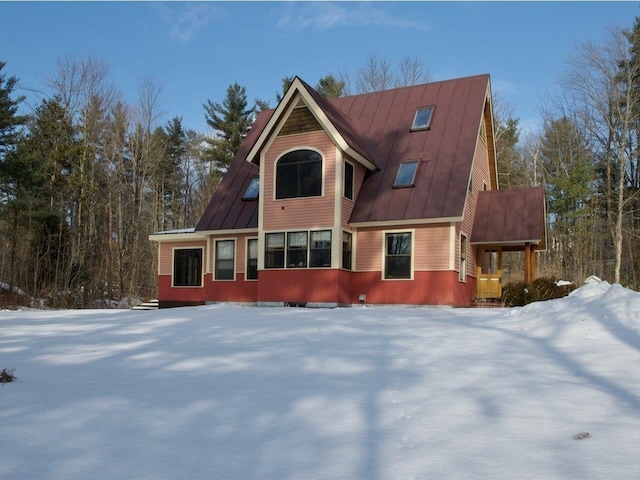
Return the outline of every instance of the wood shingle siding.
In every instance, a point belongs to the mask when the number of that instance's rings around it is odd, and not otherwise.
[[[293,110],[283,126],[279,131],[278,136],[285,136],[295,134],[314,132],[323,130],[321,126],[311,112],[307,107],[298,107]]]

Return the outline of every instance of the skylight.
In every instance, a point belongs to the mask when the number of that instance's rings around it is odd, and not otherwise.
[[[414,160],[412,161],[404,162],[400,164],[394,185],[394,188],[412,187],[414,185],[415,175],[417,170],[418,160]]]
[[[419,108],[416,112],[413,123],[411,129],[412,131],[419,130],[425,130],[429,128],[432,115],[434,107],[430,106],[432,107]]]
[[[259,187],[260,183],[259,181],[259,177],[254,177],[251,181],[244,194],[241,200],[257,200],[259,193]]]

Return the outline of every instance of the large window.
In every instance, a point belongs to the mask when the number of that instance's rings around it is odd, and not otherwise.
[[[354,166],[348,162],[344,162],[344,190],[343,195],[348,199],[353,200],[354,184]]]
[[[352,268],[352,234],[348,232],[343,232],[342,262],[342,268],[349,270],[353,269]]]
[[[265,235],[265,268],[284,268],[284,257],[285,233],[269,233]]]
[[[322,196],[322,156],[317,152],[310,150],[297,150],[286,154],[277,162],[276,171],[276,199],[281,199],[301,197]]]
[[[258,239],[247,239],[247,248],[246,271],[246,280],[257,280],[258,276]]]
[[[331,231],[326,231],[314,231],[310,233],[311,238],[310,247],[310,259],[309,261],[310,267],[331,267]]]
[[[306,231],[282,233],[269,233],[265,235],[265,268],[292,268],[325,267],[331,267],[331,231],[326,229],[321,231]]]
[[[401,233],[385,233],[385,279],[411,279],[411,232],[403,232]]]
[[[234,276],[235,240],[219,240],[215,242],[215,280],[233,280]]]
[[[292,232],[287,234],[287,268],[305,268],[307,265],[307,260],[308,236],[307,232]]]
[[[182,249],[174,249],[173,277],[173,286],[194,286],[198,287],[202,286],[202,266],[203,248],[186,248]]]

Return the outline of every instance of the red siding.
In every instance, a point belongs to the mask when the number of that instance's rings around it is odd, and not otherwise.
[[[206,289],[202,287],[172,287],[172,275],[158,275],[158,298],[160,302],[164,302],[169,301],[173,302],[194,303],[203,303],[207,300]],[[206,286],[208,276],[205,276],[205,284]]]

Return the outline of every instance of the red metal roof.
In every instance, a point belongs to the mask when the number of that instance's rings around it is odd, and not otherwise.
[[[546,221],[544,187],[527,187],[479,192],[471,243],[486,244],[522,244],[528,242],[537,244],[537,249],[546,249]]]
[[[350,147],[378,168],[365,178],[349,222],[354,223],[447,218],[462,218],[471,168],[489,86],[489,74],[475,76],[328,100],[321,96],[306,83],[302,83],[320,109]],[[197,226],[196,231],[247,228],[257,228],[257,201],[241,201],[242,197],[253,176],[258,174],[258,167],[245,161],[248,153],[255,145],[273,112],[269,110],[260,114]],[[407,160],[420,160],[413,188],[393,189],[399,163]],[[434,106],[430,129],[412,132],[411,127],[417,108]]]

